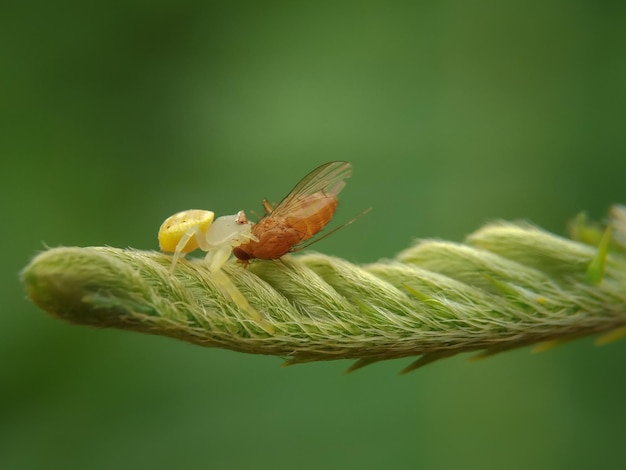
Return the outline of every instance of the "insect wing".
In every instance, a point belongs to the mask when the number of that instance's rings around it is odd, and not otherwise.
[[[301,180],[270,214],[271,217],[281,216],[285,216],[296,211],[310,200],[312,195],[320,193],[329,197],[335,197],[343,188],[346,184],[344,180],[348,178],[352,175],[352,165],[348,162],[340,162],[329,162],[317,168],[311,172]]]

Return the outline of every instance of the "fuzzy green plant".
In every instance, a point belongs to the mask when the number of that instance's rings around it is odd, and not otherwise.
[[[356,265],[341,259],[320,254],[286,256],[279,261],[256,261],[247,270],[232,261],[222,268],[256,311],[260,312],[274,332],[269,332],[226,296],[202,259],[183,260],[170,272],[171,256],[156,252],[104,247],[66,247],[49,249],[36,256],[20,275],[32,301],[52,315],[76,324],[124,329],[172,337],[204,346],[225,348],[243,352],[288,357],[287,364],[350,358],[357,360],[349,371],[383,359],[419,356],[404,372],[458,353],[480,350],[478,358],[531,344],[541,347],[604,331],[601,343],[626,335],[626,208],[615,206],[606,227],[591,225],[581,216],[569,227],[574,240],[565,239],[528,224],[492,223],[470,235],[463,244],[434,240],[421,240],[392,259],[366,265]]]

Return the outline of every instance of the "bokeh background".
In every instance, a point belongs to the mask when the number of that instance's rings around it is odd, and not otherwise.
[[[166,338],[73,326],[49,317],[27,301],[18,280],[18,271],[45,245],[99,245],[157,249],[156,233],[162,219],[184,208],[208,208],[219,215],[260,208],[260,199],[280,200],[305,173],[328,160],[351,160],[355,173],[342,195],[336,223],[372,207],[373,212],[316,245],[314,249],[362,263],[392,256],[420,236],[459,240],[491,219],[525,219],[563,235],[567,221],[582,209],[601,219],[611,203],[625,202],[626,146],[626,3],[611,1],[532,0],[528,1],[240,2],[126,0],[88,4],[81,2],[6,2],[0,8],[0,122],[2,241],[0,340],[0,468],[253,468],[257,469],[380,468],[584,468],[619,465],[626,430],[626,341],[598,348],[587,338],[535,356],[527,348],[470,364],[464,355],[437,363],[402,378],[395,374],[411,360],[389,361],[343,377],[346,361],[278,368],[281,360],[197,347]]]

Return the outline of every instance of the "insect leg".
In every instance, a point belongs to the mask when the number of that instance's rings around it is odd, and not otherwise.
[[[266,216],[272,213],[274,209],[271,203],[270,203],[265,199],[263,199],[262,204],[264,208],[264,211]]]

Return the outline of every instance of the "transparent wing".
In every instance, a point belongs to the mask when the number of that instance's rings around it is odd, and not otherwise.
[[[313,195],[318,193],[330,197],[335,197],[343,188],[346,184],[344,180],[348,178],[352,175],[352,165],[348,162],[337,161],[327,163],[317,168],[304,177],[279,204],[269,216],[284,216],[296,210]]]

